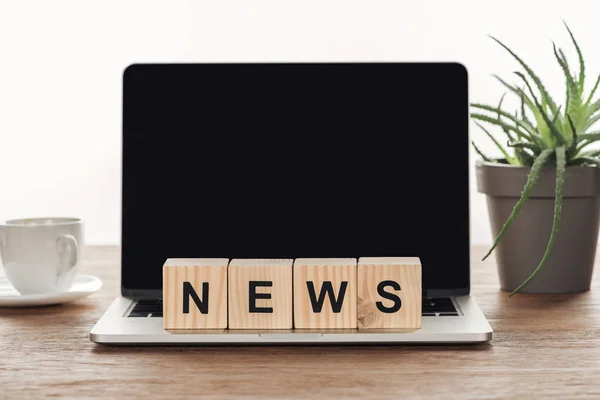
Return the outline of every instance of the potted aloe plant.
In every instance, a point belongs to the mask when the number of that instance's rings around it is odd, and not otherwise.
[[[471,104],[472,110],[471,117],[500,150],[503,158],[492,158],[482,153],[473,142],[474,148],[481,157],[476,166],[478,191],[486,194],[491,225],[495,240],[484,259],[495,250],[501,287],[511,292],[511,296],[520,291],[534,293],[571,293],[589,290],[597,244],[600,213],[600,151],[594,149],[594,144],[600,140],[600,132],[595,124],[600,118],[600,100],[593,99],[600,81],[600,76],[585,90],[586,72],[582,52],[569,27],[565,24],[578,57],[576,72],[561,49],[554,46],[554,54],[558,66],[564,75],[566,91],[564,104],[559,105],[546,89],[538,76],[515,52],[498,40],[491,37],[517,61],[523,71],[515,73],[515,82],[510,82],[500,77],[494,76],[520,103],[520,107],[513,113],[503,110],[501,99],[498,105]],[[502,137],[493,135],[486,127],[494,128]]]

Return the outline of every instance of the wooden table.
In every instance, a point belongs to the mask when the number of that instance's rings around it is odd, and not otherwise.
[[[510,299],[506,293],[500,292],[493,261],[480,262],[484,247],[475,247],[473,253],[472,290],[495,331],[491,344],[468,346],[322,347],[258,347],[198,348],[106,347],[89,342],[88,332],[118,293],[119,249],[115,247],[92,247],[87,250],[84,272],[100,277],[104,283],[103,290],[87,299],[66,305],[27,309],[0,309],[0,398],[83,397],[176,398],[194,395],[204,398],[240,397],[257,398],[305,398],[309,396],[348,398],[505,398],[568,398],[575,397],[600,398],[600,280],[597,273],[592,292],[576,295],[520,295]]]

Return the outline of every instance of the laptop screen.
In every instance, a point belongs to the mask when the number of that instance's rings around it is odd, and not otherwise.
[[[230,64],[132,65],[124,73],[123,136],[122,281],[124,293],[162,289],[162,264],[171,257],[287,258],[312,257],[416,256],[422,260],[424,290],[469,289],[468,116],[467,73],[459,64],[362,64]]]

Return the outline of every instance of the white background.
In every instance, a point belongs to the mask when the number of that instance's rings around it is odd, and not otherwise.
[[[600,72],[597,23],[600,6],[597,1],[474,0],[470,1],[429,0],[361,1],[174,1],[15,1],[0,1],[0,219],[36,216],[79,216],[86,220],[88,243],[119,244],[120,198],[121,73],[124,67],[133,62],[180,61],[458,61],[466,65],[470,73],[470,95],[472,101],[496,103],[504,90],[489,76],[495,72],[509,79],[517,64],[485,34],[492,34],[505,42],[530,63],[558,99],[563,99],[563,79],[552,54],[551,39],[566,48],[572,64],[576,63],[561,19],[566,20],[578,38],[587,60],[590,81]],[[471,173],[472,242],[485,243],[490,241],[485,198],[475,190],[473,170]],[[486,152],[496,155],[488,140],[472,124],[471,135]],[[435,118],[436,93],[432,92],[428,106]],[[428,129],[424,120],[423,133]]]

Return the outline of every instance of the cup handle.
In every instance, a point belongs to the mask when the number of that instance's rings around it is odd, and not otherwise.
[[[79,255],[78,243],[74,236],[70,234],[66,234],[61,236],[57,238],[56,244],[56,248],[61,260],[61,270],[60,274],[66,272],[75,266],[77,263]]]

